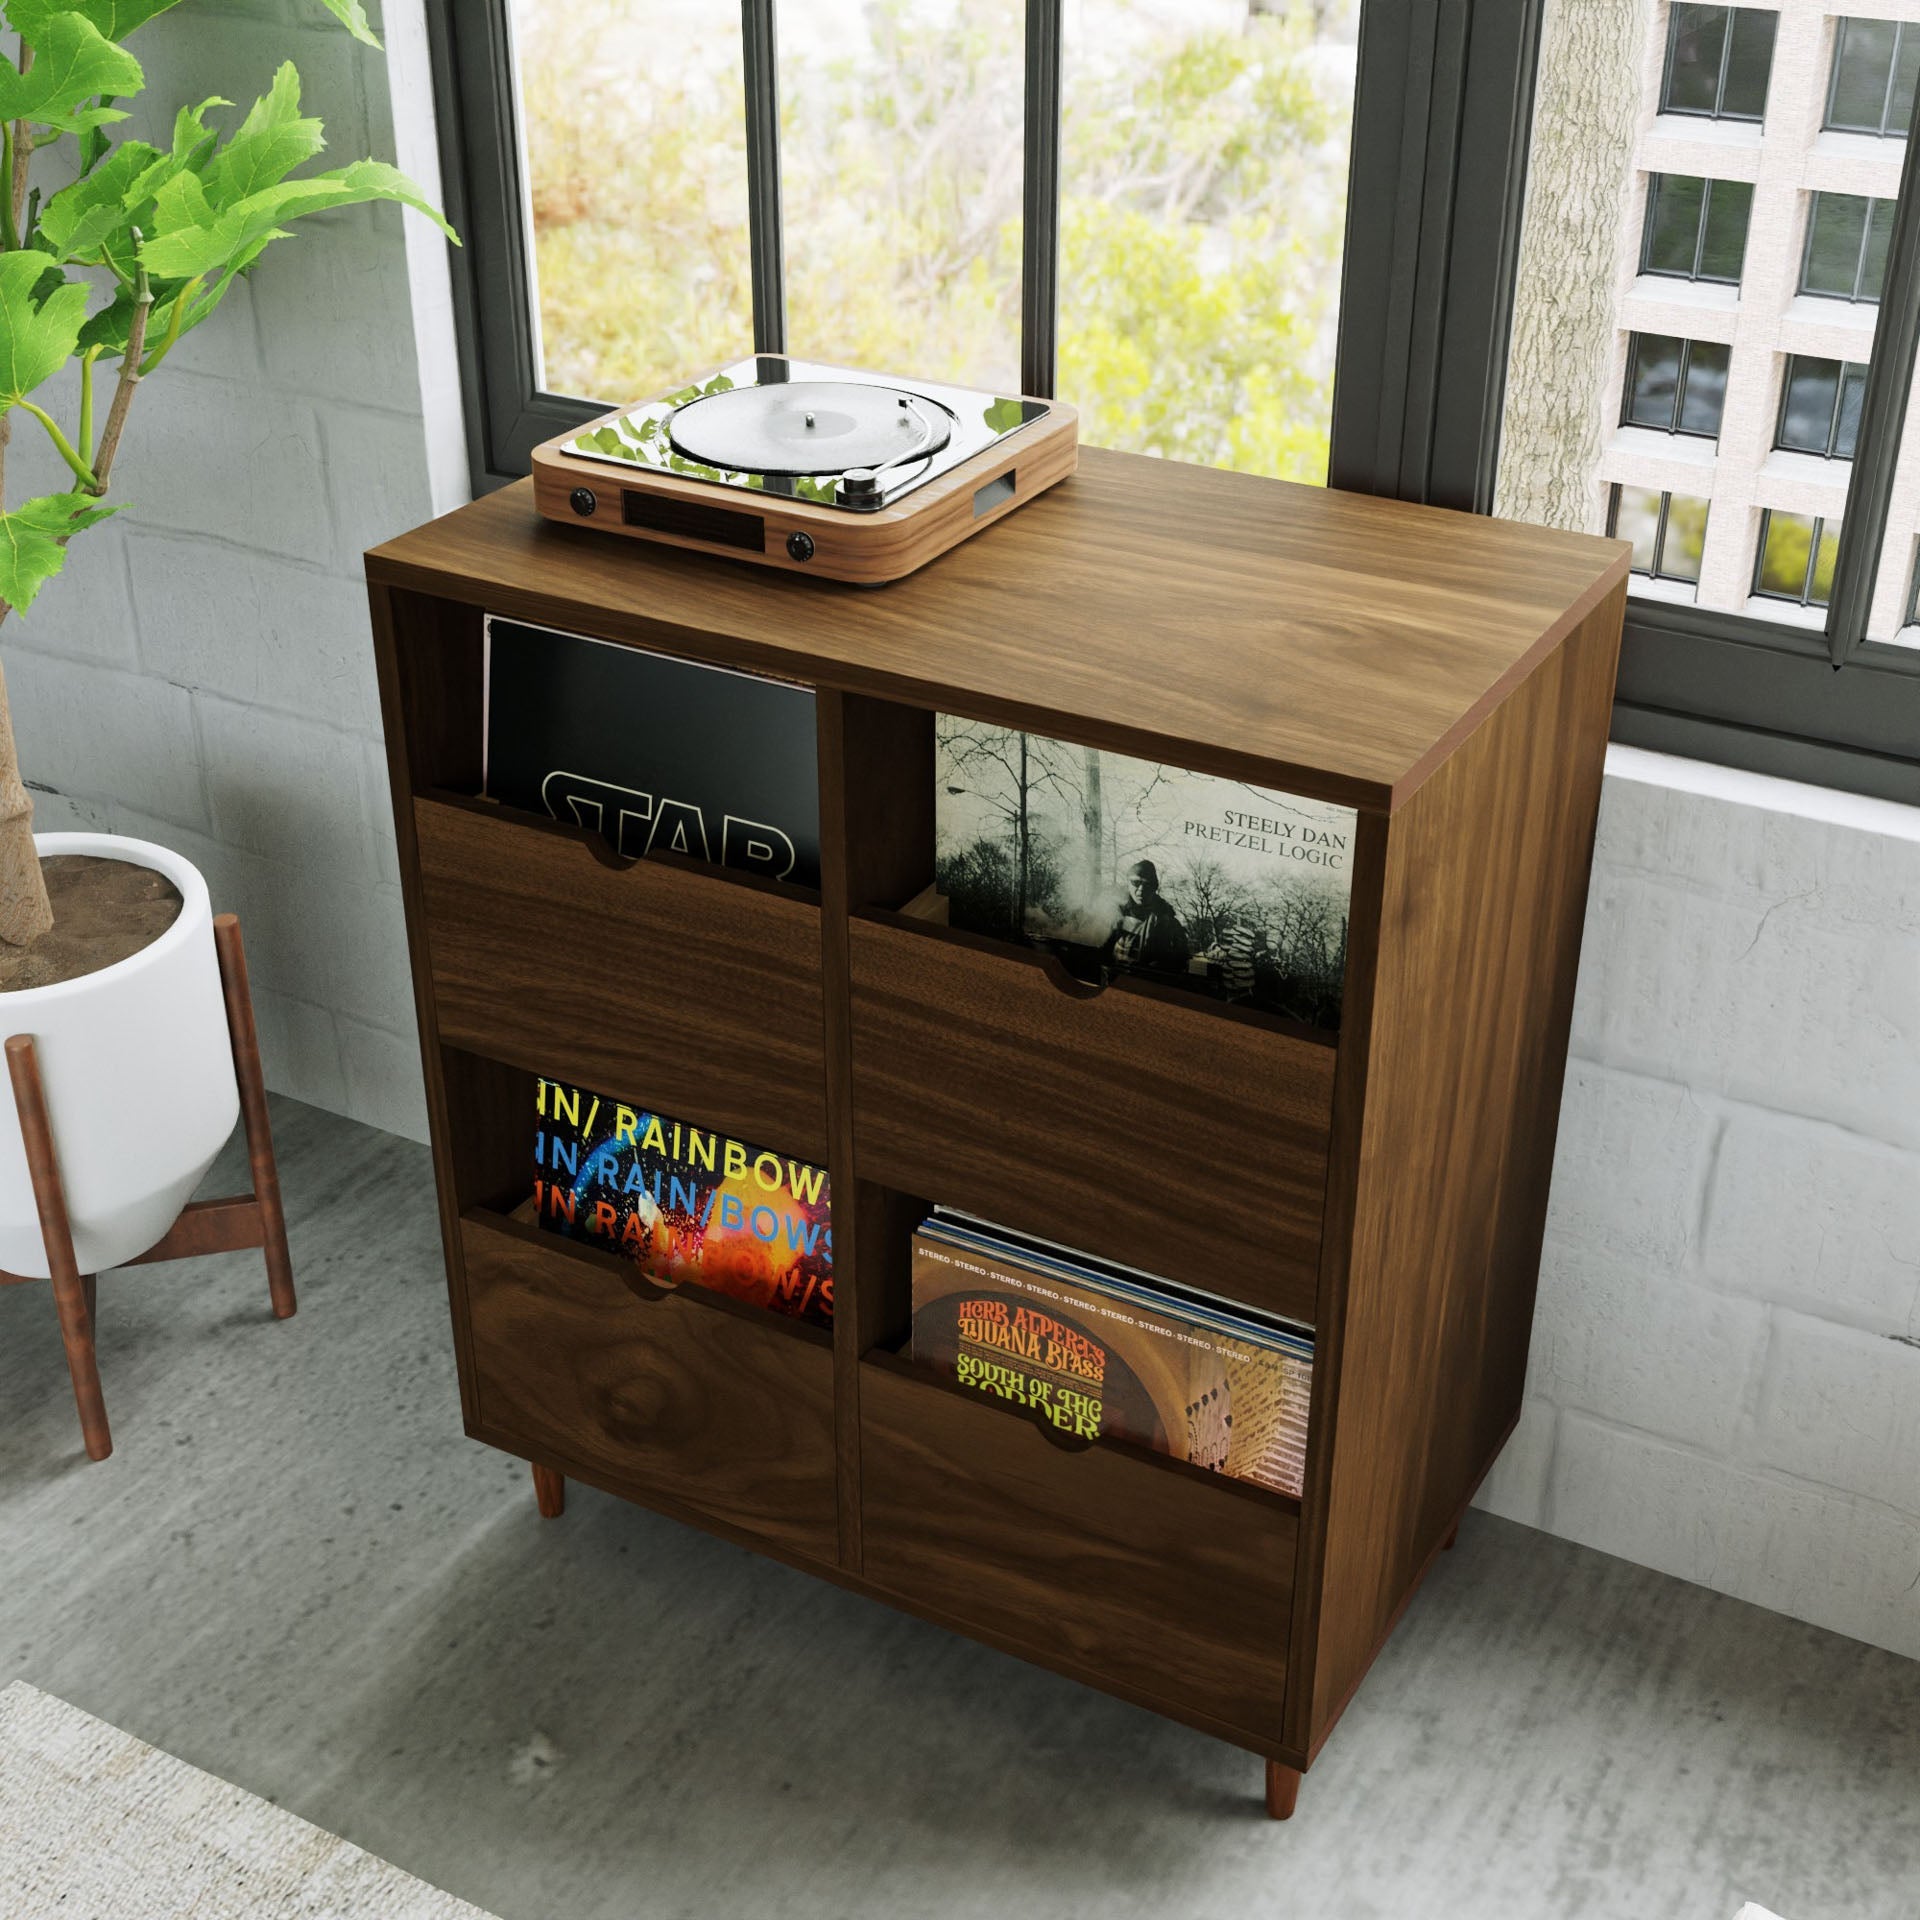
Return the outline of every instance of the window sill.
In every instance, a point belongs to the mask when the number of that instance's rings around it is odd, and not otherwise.
[[[1890,193],[1897,190],[1897,177],[1904,162],[1906,142],[1902,135],[1879,135],[1823,127],[1815,136],[1810,156],[1815,162],[1840,161],[1879,166],[1887,169],[1894,178]],[[1805,184],[1811,190],[1828,190],[1821,179],[1810,177]]]
[[[1824,606],[1803,606],[1790,601],[1756,594],[1749,597],[1740,611],[1751,618],[1825,634],[1827,611]]]
[[[1757,474],[1764,505],[1779,511],[1816,514],[1834,520],[1843,514],[1852,471],[1852,460],[1775,447],[1768,452]]]
[[[1606,751],[1605,774],[1611,780],[1631,781],[1898,839],[1920,842],[1920,807],[1632,746],[1611,741]]]
[[[1640,273],[1631,284],[1626,295],[1629,311],[1659,308],[1682,310],[1689,325],[1705,320],[1725,323],[1694,337],[1730,341],[1740,305],[1740,289],[1737,284],[1687,279],[1678,276]],[[1621,324],[1635,331],[1658,331],[1624,315]]]
[[[1637,163],[1649,171],[1712,173],[1714,177],[1753,180],[1757,174],[1763,134],[1762,123],[1663,113],[1655,115],[1646,134],[1646,149]],[[1659,149],[1710,149],[1713,159],[1705,165],[1679,164],[1690,156],[1681,155],[1671,164]]]
[[[1642,427],[1618,426],[1606,444],[1602,480],[1683,490],[1710,488],[1718,456],[1718,441],[1695,435],[1673,434]]]
[[[1868,361],[1878,317],[1878,301],[1849,302],[1842,299],[1801,293],[1795,296],[1783,311],[1780,344],[1783,350],[1861,362]]]
[[[1636,599],[1674,605],[1692,605],[1697,603],[1697,583],[1655,577],[1636,572],[1630,575],[1629,593]]]

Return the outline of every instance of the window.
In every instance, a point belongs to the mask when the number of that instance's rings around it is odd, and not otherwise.
[[[1641,262],[1642,273],[1735,284],[1741,279],[1752,200],[1751,183],[1656,173],[1650,177]]]
[[[1804,293],[1859,302],[1873,302],[1879,299],[1896,208],[1892,200],[1833,193],[1812,194],[1799,290]]]
[[[1630,339],[1623,423],[1669,432],[1714,438],[1720,431],[1730,352],[1726,344],[1636,333]]]
[[[1920,194],[1899,198],[1900,141],[1856,139],[1840,173],[1814,163],[1824,119],[1897,132],[1920,26],[1838,22],[1823,0],[1728,8],[1644,0],[1496,0],[1467,9],[1374,0],[843,0],[426,0],[449,209],[468,245],[451,256],[475,487],[524,475],[531,447],[623,399],[750,347],[816,351],[843,303],[899,318],[885,351],[987,377],[1018,348],[1020,386],[1079,403],[1086,437],[1332,483],[1598,533],[1619,524],[1639,546],[1615,715],[1618,738],[1920,802],[1920,648],[1898,645],[1920,512],[1920,429],[1903,439],[1920,319]],[[1839,375],[1822,445],[1855,449],[1789,498],[1762,479],[1781,424],[1782,324],[1802,289],[1860,344],[1788,338],[1869,368],[1850,398]],[[1823,515],[1827,601],[1755,598],[1767,507]],[[1740,245],[1741,215],[1802,196],[1807,223],[1793,261]],[[1660,284],[1703,317],[1644,339],[1635,311]],[[1686,282],[1740,286],[1740,325],[1731,346],[1684,336],[1731,331]],[[589,300],[558,299],[570,254],[593,268]],[[959,255],[920,239],[977,212]],[[1620,437],[1594,431],[1614,410],[1651,428]],[[885,234],[898,230],[915,260],[904,282]],[[1676,133],[1703,157],[1670,174]]]
[[[1883,20],[1847,18],[1838,23],[1825,119],[1828,128],[1882,136],[1904,137],[1910,124],[1920,64],[1920,26]]]
[[[1709,505],[1704,498],[1618,485],[1612,488],[1608,533],[1632,543],[1632,571],[1658,579],[1698,584]]]
[[[1065,8],[1060,173],[1059,388],[1079,406],[1082,441],[1324,484],[1328,469],[1359,10],[1347,0],[1312,7],[1117,5],[1114,0],[1079,0]]]
[[[1838,552],[1840,521],[1770,510],[1763,513],[1753,591],[1758,596],[1794,602],[1803,606],[1827,606]]]
[[[1920,193],[1901,198],[1902,142],[1853,140],[1850,156],[1824,131],[1838,52],[1844,74],[1878,43],[1882,66],[1870,121],[1876,130],[1919,25],[1858,40],[1819,0],[1782,0],[1771,12],[1764,139],[1663,117],[1661,109],[1705,115],[1729,104],[1719,73],[1738,74],[1731,12],[1629,0],[1607,14],[1559,0],[1545,11],[1495,488],[1496,512],[1629,540],[1634,553],[1615,711],[1616,739],[1920,803],[1920,649],[1903,629],[1920,518],[1920,395],[1911,395],[1920,337]],[[1675,280],[1709,259],[1722,181],[1693,198],[1692,175],[1736,174],[1751,187],[1752,245],[1742,264],[1738,325],[1676,322],[1640,321],[1663,285],[1662,312],[1689,298]],[[1697,558],[1674,540],[1683,499],[1707,506]],[[1725,152],[1726,164],[1691,163],[1681,183],[1668,172],[1677,137],[1694,153]],[[1783,248],[1761,221],[1797,203],[1805,221]],[[1594,423],[1614,411],[1650,430],[1597,435]],[[1708,366],[1702,346],[1664,335],[1732,334]],[[1621,207],[1611,246],[1594,208]],[[1627,108],[1610,120],[1592,110],[1603,99]],[[1711,444],[1686,432],[1718,424]]]
[[[1082,440],[1324,483],[1328,471],[1361,0],[1171,6],[1132,0],[776,0],[726,7],[679,0],[429,0],[472,132],[461,157],[487,180],[480,233],[457,266],[490,318],[472,370],[489,386],[488,478],[523,464],[532,445],[571,423],[753,351],[778,352],[1005,392],[1071,390]],[[1503,26],[1487,56],[1526,50]],[[1489,234],[1495,286],[1508,277]]]
[[[847,5],[845,0],[780,0],[775,10],[786,350],[803,358],[903,371],[995,392],[1017,392],[1021,376],[1021,242],[1024,175],[1022,128],[1022,17],[1020,0],[928,0],[891,10]],[[725,16],[739,8],[710,4],[690,11]]]
[[[1756,121],[1764,118],[1778,15],[1769,9],[1676,3],[1672,8],[1660,107],[1664,113]]]
[[[1854,453],[1867,374],[1865,366],[1806,356],[1788,357],[1775,445],[1783,449],[1806,452],[1830,458],[1852,459]]]

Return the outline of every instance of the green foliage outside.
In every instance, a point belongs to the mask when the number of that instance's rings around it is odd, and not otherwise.
[[[120,43],[180,0],[3,0],[0,11],[16,40],[0,57],[0,471],[19,414],[41,428],[73,478],[70,488],[0,510],[0,616],[27,608],[63,564],[68,540],[120,509],[104,501],[137,385],[162,365],[179,340],[213,315],[231,288],[302,216],[375,199],[403,202],[452,231],[403,173],[375,160],[301,173],[325,146],[322,123],[300,112],[300,75],[288,61],[238,122],[220,97],[180,106],[165,147],[115,136],[144,80],[140,62]],[[31,396],[77,360],[78,397],[64,423]],[[378,47],[360,0],[318,0],[357,39]]]
[[[1085,441],[1319,482],[1325,477],[1351,95],[1350,7],[1209,9],[1213,27],[1165,26],[1169,8],[1088,0],[1085,43],[1067,46],[1058,393],[1081,410]],[[858,54],[798,57],[810,36],[782,10],[782,163],[790,346],[799,354],[1007,391],[1017,385],[1021,232],[1022,6],[998,0],[941,10],[868,0]],[[644,397],[749,350],[751,327],[739,41],[730,27],[642,65],[631,0],[518,0],[543,348],[550,387],[612,403]]]

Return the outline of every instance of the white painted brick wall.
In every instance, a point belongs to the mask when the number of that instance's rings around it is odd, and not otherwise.
[[[361,558],[363,549],[430,516],[428,454],[404,231],[398,209],[347,209],[303,224],[138,393],[116,479],[129,511],[72,546],[67,570],[28,617],[0,633],[22,760],[43,829],[82,824],[163,841],[200,864],[218,907],[238,911],[246,935],[268,1078],[275,1088],[391,1130],[424,1138],[424,1113]],[[326,121],[331,161],[394,156],[393,77],[385,61],[328,24],[316,0],[206,1],[158,19],[133,43],[150,79],[137,132],[214,92],[246,105],[290,56],[302,71],[306,108]],[[15,491],[59,483],[22,423],[8,477]],[[418,0],[408,0],[390,24],[416,39]]]
[[[1525,1407],[1517,1434],[1480,1496],[1490,1510],[1913,1656],[1920,1652],[1920,823],[1906,810],[1865,803],[1853,823],[1818,817],[1817,795],[1754,780],[1748,802],[1666,784],[1658,758],[1617,753],[1604,792]]]

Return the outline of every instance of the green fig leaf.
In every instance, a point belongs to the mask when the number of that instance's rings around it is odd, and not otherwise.
[[[9,410],[62,367],[75,351],[90,292],[84,283],[66,281],[49,255],[34,248],[0,253],[0,414]]]
[[[278,183],[296,167],[320,152],[325,144],[322,122],[299,115],[301,80],[292,62],[287,60],[277,71],[271,91],[257,100],[240,128],[210,159],[201,171],[207,197],[215,207],[225,208]]]
[[[361,42],[377,49],[382,45],[373,31],[361,0],[322,0],[322,4]]]
[[[121,510],[122,503],[107,505],[84,493],[72,492],[32,498],[11,511],[0,513],[0,600],[21,613],[31,606],[42,587],[60,571],[65,561],[64,541]]]
[[[52,11],[30,28],[15,21],[37,57],[24,75],[9,61],[0,60],[0,119],[25,121],[61,132],[81,133],[104,122],[128,117],[123,111],[98,104],[99,96],[123,96],[141,90],[145,79],[138,62],[102,34],[99,28],[81,13]]]

